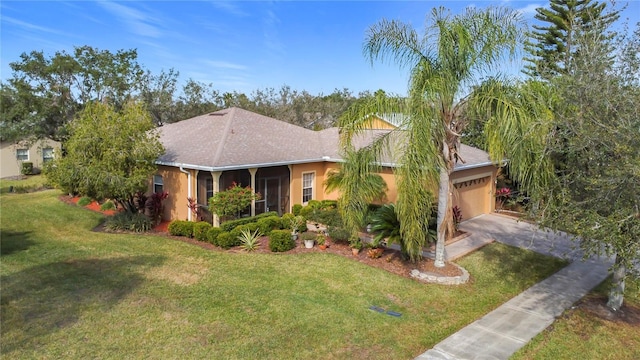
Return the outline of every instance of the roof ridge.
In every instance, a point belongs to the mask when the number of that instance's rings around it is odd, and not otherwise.
[[[219,143],[214,156],[213,163],[218,163],[221,157],[228,137],[229,131],[231,127],[232,121],[235,115],[235,108],[229,108],[230,111],[222,116],[229,115],[229,117],[226,121],[225,127]]]

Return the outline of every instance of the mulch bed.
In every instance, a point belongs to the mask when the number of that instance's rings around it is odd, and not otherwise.
[[[392,273],[409,278],[411,270],[416,269],[422,272],[427,273],[450,277],[463,275],[461,271],[457,266],[446,262],[444,267],[438,268],[434,266],[434,261],[430,259],[424,259],[416,263],[402,259],[398,250],[387,248],[386,247],[381,257],[374,259],[368,257],[365,248],[357,255],[353,255],[349,244],[335,242],[328,238],[327,242],[329,245],[326,250],[321,250],[316,246],[310,249],[305,248],[303,242],[298,238],[295,248],[283,254],[286,255],[294,255],[303,253],[322,252],[343,256],[356,261],[378,268],[383,269]],[[167,229],[169,222],[162,222],[151,231],[155,235],[159,235],[198,246],[202,248],[214,251],[237,253],[244,252],[238,247],[227,250],[222,249],[209,243],[199,241],[195,239],[168,235]],[[263,236],[260,240],[260,245],[258,249],[253,252],[257,253],[265,253],[274,254],[268,247],[268,238]],[[90,210],[100,212],[106,215],[113,215],[115,210],[104,211],[100,211],[100,205],[95,201],[84,207]],[[65,203],[77,205],[79,198],[62,195],[59,199]],[[100,225],[93,230],[95,231],[104,231],[104,226]]]

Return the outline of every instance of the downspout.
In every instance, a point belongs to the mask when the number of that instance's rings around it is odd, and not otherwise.
[[[192,176],[190,171],[187,171],[183,169],[183,166],[180,166],[179,170],[183,173],[187,174],[188,176],[188,197],[191,198],[192,196]],[[188,221],[192,221],[192,213],[190,209],[188,212]]]

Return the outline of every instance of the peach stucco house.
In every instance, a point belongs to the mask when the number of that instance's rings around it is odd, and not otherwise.
[[[263,196],[252,205],[247,213],[252,215],[274,210],[280,214],[290,212],[293,204],[305,204],[310,200],[336,200],[340,194],[334,192],[326,193],[322,184],[330,171],[339,168],[342,161],[339,152],[339,128],[331,128],[319,131],[314,131],[261,115],[237,108],[230,108],[159,127],[161,141],[165,148],[165,154],[157,160],[158,170],[151,183],[151,191],[165,190],[170,194],[165,203],[164,218],[195,220],[188,207],[188,197],[196,199],[198,204],[205,206],[208,198],[218,191],[226,189],[235,182],[254,189]],[[461,207],[465,219],[493,211],[496,169],[485,151],[463,145],[461,151],[467,163],[456,165],[453,177],[455,188],[454,197],[456,204]],[[393,203],[397,196],[393,164],[388,164],[381,173],[388,186],[387,200]],[[389,130],[394,125],[379,118],[372,118],[370,136]],[[200,215],[203,220],[218,221],[204,211]]]

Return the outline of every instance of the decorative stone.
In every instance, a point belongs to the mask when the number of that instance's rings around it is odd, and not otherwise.
[[[470,276],[467,270],[456,264],[451,264],[461,269],[462,275],[451,277],[443,276],[432,273],[423,273],[416,269],[414,269],[410,272],[410,276],[418,280],[423,282],[440,284],[445,285],[459,285],[468,282]]]

